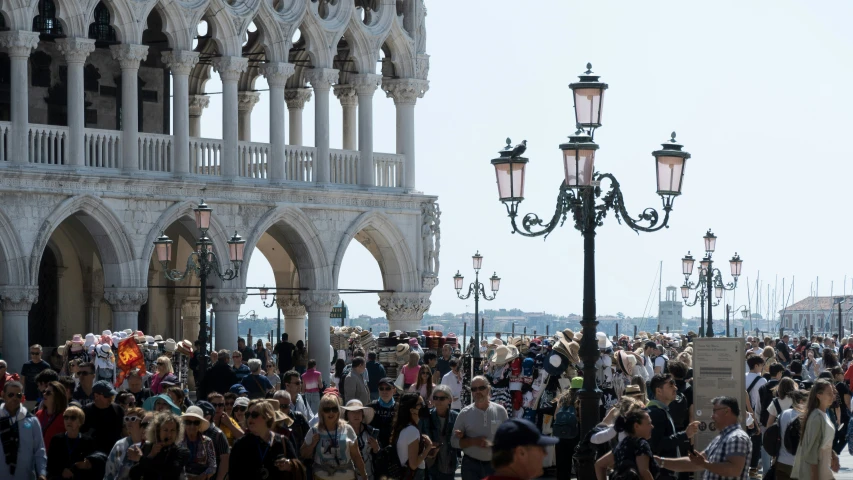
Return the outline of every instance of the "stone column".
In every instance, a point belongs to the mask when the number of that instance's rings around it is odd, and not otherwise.
[[[99,327],[100,311],[101,304],[104,299],[102,295],[96,295],[94,294],[90,296],[86,305],[86,313],[85,311],[86,318],[87,332],[95,332],[102,331],[97,328]]]
[[[85,117],[84,69],[86,58],[95,48],[95,43],[93,39],[74,37],[56,39],[56,45],[65,58],[67,66],[67,124],[69,129],[68,148],[66,159],[68,164],[76,166],[85,166],[84,141]]]
[[[139,169],[138,153],[139,149],[138,144],[139,131],[138,116],[138,71],[140,63],[147,58],[148,46],[129,44],[110,45],[113,59],[119,61],[122,73],[122,103],[122,113],[121,117],[122,127],[122,170],[127,171],[135,171]]]
[[[316,152],[313,165],[313,178],[315,183],[324,184],[330,183],[329,120],[329,92],[333,83],[338,82],[338,70],[332,69],[317,68],[303,72],[303,76],[310,82],[314,90],[315,102],[315,148]]]
[[[147,288],[106,288],[104,294],[104,299],[112,306],[112,331],[118,331],[126,329],[138,330],[138,317],[141,306],[148,301],[148,292]]]
[[[347,84],[339,84],[334,86],[333,90],[335,95],[340,101],[342,108],[342,114],[343,150],[357,150],[356,135],[356,127],[357,129],[356,117],[358,102],[358,97],[356,93],[356,89],[351,85]]]
[[[332,307],[340,301],[337,291],[330,291],[312,290],[300,294],[300,302],[304,304],[308,314],[309,327],[307,348],[309,355],[317,361],[317,370],[322,373],[324,381],[328,384],[330,380],[330,329],[330,315]]]
[[[209,105],[210,97],[205,95],[189,95],[189,137],[200,137],[200,119],[204,109]]]
[[[286,153],[285,142],[285,117],[284,113],[285,97],[285,87],[287,79],[294,73],[295,65],[287,63],[270,62],[260,65],[260,71],[266,78],[269,86],[270,100],[269,119],[270,132],[271,154],[269,160],[269,177],[272,182],[279,182],[286,179],[285,162]]]
[[[382,87],[388,98],[393,98],[396,108],[396,153],[405,155],[405,161],[403,187],[410,191],[415,189],[415,126],[414,107],[417,99],[422,98],[428,89],[429,84],[427,80],[407,79],[387,79],[382,81]]]
[[[239,172],[238,157],[238,98],[237,83],[241,74],[247,70],[248,64],[248,58],[225,56],[215,58],[213,62],[214,69],[219,73],[222,81],[222,106],[222,124],[223,148],[221,154],[221,173],[224,178],[233,179],[237,177]]]
[[[28,62],[31,51],[38,46],[39,38],[39,32],[17,31],[0,32],[0,45],[6,49],[10,60],[10,81],[11,85],[10,104],[10,110],[12,137],[10,152],[16,152],[10,157],[11,162],[24,164],[29,162],[28,139],[29,132],[28,119],[28,87],[29,83]],[[11,362],[8,368],[12,368]],[[21,367],[15,365],[16,369]],[[24,348],[28,348],[27,344]]]
[[[37,287],[22,287],[5,287],[0,290],[0,308],[3,314],[3,320],[2,324],[3,334],[2,338],[3,356],[7,363],[8,373],[19,373],[22,366],[29,360],[28,317],[31,306],[38,301],[39,292]]]
[[[312,91],[307,88],[298,88],[296,89],[289,89],[285,90],[285,101],[288,109],[289,119],[288,145],[303,146],[302,125],[302,115],[305,103],[311,99]]]
[[[277,302],[281,309],[285,319],[284,332],[288,334],[290,342],[295,344],[299,339],[305,342],[305,322],[306,308],[300,302],[297,296],[284,295],[277,297]]]
[[[241,289],[235,290],[219,289],[214,292],[208,294],[209,300],[213,305],[215,316],[214,328],[215,336],[215,341],[214,345],[217,350],[223,349],[233,350],[237,348],[238,328],[237,322],[240,309],[247,297],[247,291]]]
[[[174,138],[173,149],[174,158],[173,173],[180,175],[186,174],[190,172],[189,157],[190,117],[190,105],[188,79],[191,72],[199,60],[199,52],[174,50],[167,52],[162,52],[161,57],[162,61],[170,67],[173,78],[173,134]]]
[[[242,91],[238,93],[238,139],[241,141],[251,141],[251,113],[254,107],[258,102],[260,98],[260,92]]]
[[[359,105],[358,112],[358,133],[359,139],[358,143],[360,155],[358,173],[358,185],[365,187],[375,187],[375,171],[373,157],[373,96],[381,80],[381,76],[376,74],[360,74],[352,77],[352,82],[355,86],[357,92]]]
[[[420,292],[413,293],[380,293],[379,307],[385,313],[389,323],[389,330],[414,331],[419,328],[424,314],[429,308],[431,304],[430,298],[430,293]]]
[[[183,300],[181,308],[182,324],[182,331],[180,335],[181,339],[188,339],[194,342],[194,341],[198,339],[200,327],[200,302],[198,298],[188,298]]]

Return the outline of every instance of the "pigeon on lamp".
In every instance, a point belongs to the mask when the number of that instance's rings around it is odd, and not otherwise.
[[[521,155],[526,151],[526,147],[527,141],[523,139],[522,143],[519,144],[514,147],[511,154],[511,158],[516,158]]]

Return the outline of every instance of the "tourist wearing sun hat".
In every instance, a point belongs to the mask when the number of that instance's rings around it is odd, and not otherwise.
[[[378,430],[370,425],[374,417],[374,410],[370,407],[364,406],[360,400],[356,399],[351,399],[346,405],[341,407],[343,420],[346,420],[356,433],[357,441],[362,458],[364,460],[367,477],[363,478],[359,473],[356,476],[358,480],[365,480],[372,479],[374,475],[373,468],[373,455],[379,452],[380,445],[377,439],[378,434]]]
[[[187,475],[191,478],[198,476],[208,478],[217,472],[217,462],[216,451],[212,440],[203,434],[209,428],[210,424],[204,417],[203,411],[198,406],[191,406],[181,417],[184,428],[184,438],[179,441],[178,446],[188,449],[190,453],[185,469]]]

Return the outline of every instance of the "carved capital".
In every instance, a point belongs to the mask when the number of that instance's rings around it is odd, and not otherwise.
[[[343,107],[354,107],[358,105],[358,98],[356,88],[349,84],[339,84],[334,86],[333,91]]]
[[[283,295],[278,297],[277,298],[277,302],[286,318],[303,318],[306,314],[306,310],[305,306],[301,304],[298,296],[288,295]]]
[[[16,311],[21,312],[28,312],[33,304],[37,303],[39,294],[38,288],[33,286],[8,286],[0,289],[0,306],[4,312]]]
[[[275,62],[269,62],[261,65],[259,69],[262,75],[264,75],[267,80],[268,85],[272,88],[273,87],[284,88],[287,80],[295,71],[295,65],[289,63]]]
[[[114,312],[138,312],[143,304],[148,301],[148,290],[145,288],[106,288],[104,294],[104,299],[111,305]]]
[[[313,290],[300,293],[299,298],[300,302],[305,305],[305,307],[309,312],[316,311],[331,311],[332,307],[339,302],[339,296],[337,291],[330,291]]]
[[[181,304],[181,313],[183,317],[189,317],[200,318],[200,302],[197,298],[193,300],[184,300]]]
[[[72,37],[56,39],[55,43],[59,51],[64,55],[67,64],[76,63],[84,63],[89,54],[95,50],[95,40],[86,38]]]
[[[382,311],[386,314],[386,318],[391,322],[404,321],[415,321],[420,322],[424,314],[429,308],[431,304],[429,297],[430,293],[379,293],[380,299],[378,303]]]
[[[306,102],[310,100],[312,95],[312,90],[308,88],[297,88],[293,89],[285,89],[285,99],[288,109],[303,109]]]
[[[350,82],[355,88],[358,95],[372,96],[379,86],[383,76],[376,74],[358,74],[350,76]]]
[[[260,92],[242,91],[238,93],[238,112],[244,113],[245,112],[251,112],[256,104],[259,102],[260,96]]]
[[[174,75],[189,75],[193,68],[195,67],[199,60],[199,52],[176,50],[164,52],[161,53],[161,59],[164,64],[168,65]]]
[[[318,68],[303,70],[303,77],[311,83],[312,87],[316,90],[329,90],[333,84],[338,83],[339,71],[335,69]]]
[[[382,81],[382,88],[385,92],[387,97],[393,99],[396,105],[414,105],[417,99],[423,97],[429,87],[429,82],[424,80],[414,79],[386,79]]]
[[[198,117],[202,115],[202,111],[208,106],[210,101],[210,97],[205,95],[189,95],[189,116],[194,117]]]
[[[125,44],[119,44],[117,45],[111,45],[110,48],[114,60],[118,60],[122,70],[129,69],[138,69],[141,62],[147,58],[148,46],[143,45]]]
[[[0,32],[0,46],[6,49],[9,57],[28,57],[33,49],[37,47],[39,40],[39,33],[26,31],[7,31],[5,32]]]
[[[247,290],[226,290],[220,289],[208,294],[208,301],[214,305],[214,311],[239,311],[240,308],[247,299]]]
[[[213,67],[215,71],[219,73],[223,82],[237,82],[239,79],[241,74],[247,70],[248,66],[248,59],[242,57],[225,56],[221,57],[213,58]]]

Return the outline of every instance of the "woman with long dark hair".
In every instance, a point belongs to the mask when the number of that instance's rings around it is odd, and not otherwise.
[[[833,385],[825,379],[818,379],[811,388],[805,411],[800,418],[801,426],[801,432],[800,443],[795,456],[791,477],[803,480],[829,480],[834,478],[833,473],[838,471],[839,467],[837,454],[832,450],[833,442],[835,435],[835,428],[825,411],[832,405],[835,398],[835,391]]]
[[[826,348],[823,352],[822,358],[818,360],[818,374],[822,373],[822,372],[831,370],[832,367],[840,366],[838,360],[834,351],[830,348]]]
[[[331,386],[336,386],[342,393],[343,389],[344,370],[346,366],[344,359],[337,359],[334,365],[335,369],[331,382],[333,385]]]
[[[418,393],[408,392],[400,397],[392,428],[390,443],[395,446],[402,467],[412,471],[413,475],[403,477],[415,480],[423,480],[425,476],[425,459],[438,453],[428,435],[422,435],[418,428],[418,423],[421,416],[422,410],[426,410],[426,404]]]
[[[659,467],[655,461],[648,441],[651,437],[652,426],[650,417],[646,410],[638,407],[630,409],[624,416],[618,417],[614,425],[617,432],[625,432],[627,436],[620,442],[615,449],[599,459],[595,464],[596,480],[607,480],[606,471],[615,465],[617,469],[615,478],[625,478],[630,477],[631,470],[635,471],[639,478],[643,480],[654,480],[659,471]]]
[[[63,419],[63,414],[68,405],[68,400],[67,391],[63,385],[57,381],[54,381],[49,383],[46,389],[42,392],[43,400],[41,408],[37,411],[35,415],[39,421],[43,436],[45,449],[49,450],[51,439],[56,435],[65,431]]]
[[[421,365],[416,382],[409,387],[408,391],[420,394],[428,408],[432,406],[432,394],[434,386],[432,379],[432,373],[430,367],[427,365]]]
[[[248,413],[248,430],[246,435],[235,442],[229,458],[229,478],[256,478],[290,480],[305,480],[306,476],[305,467],[298,459],[292,443],[272,431],[275,419],[275,412],[271,403],[263,399],[255,399],[250,402]]]

